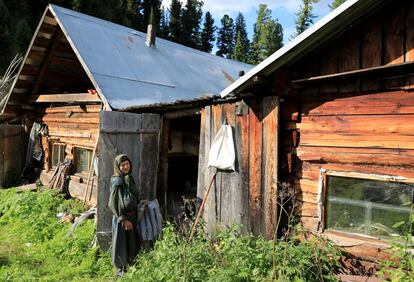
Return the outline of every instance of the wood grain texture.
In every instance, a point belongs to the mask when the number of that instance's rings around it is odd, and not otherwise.
[[[414,93],[410,92],[396,91],[398,92],[374,93],[358,93],[354,96],[329,100],[322,99],[318,101],[303,103],[301,111],[302,115],[364,115],[387,114],[403,114],[414,113]]]
[[[267,97],[263,99],[263,163],[262,165],[263,169],[262,174],[263,172],[263,204],[264,216],[263,218],[264,234],[266,238],[271,239],[276,232],[277,210],[277,202],[278,174],[278,150],[279,128],[278,124],[279,114],[279,101],[278,97]]]
[[[253,101],[249,104],[252,109],[249,112],[249,197],[250,219],[250,226],[252,227],[252,231],[255,236],[262,232],[262,217],[263,211],[262,196],[262,142],[263,144],[262,135],[262,125],[260,121],[262,120],[262,104],[258,101]]]

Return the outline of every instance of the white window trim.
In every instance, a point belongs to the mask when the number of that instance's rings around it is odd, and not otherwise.
[[[357,178],[367,180],[372,180],[393,182],[406,183],[414,183],[414,179],[400,176],[390,175],[386,175],[367,173],[354,172],[344,171],[330,170],[322,168],[321,167],[320,172],[318,186],[317,206],[318,208],[317,213],[318,217],[317,226],[317,232],[320,233],[324,232],[326,228],[324,221],[324,216],[326,189],[326,180],[327,176],[335,176],[353,178]],[[353,233],[342,231],[335,230],[335,232],[338,232],[346,234],[351,234],[355,236],[365,237],[379,239],[374,237],[362,234]]]

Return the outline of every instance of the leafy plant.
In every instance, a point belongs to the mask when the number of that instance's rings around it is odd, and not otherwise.
[[[0,190],[0,281],[31,281],[35,280],[54,281],[77,281],[81,280],[88,281],[108,281],[113,280],[113,271],[109,253],[102,253],[95,247],[91,246],[95,231],[93,220],[89,220],[76,228],[72,236],[68,236],[69,223],[60,223],[56,217],[57,212],[64,212],[77,215],[82,212],[81,203],[75,200],[65,200],[58,191],[50,190],[39,190],[35,192],[22,192],[13,188],[6,190]]]

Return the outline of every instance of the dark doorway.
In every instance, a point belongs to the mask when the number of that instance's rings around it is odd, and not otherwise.
[[[200,119],[200,115],[192,115],[190,116],[182,117],[169,120],[168,137],[168,149],[167,198],[167,209],[168,215],[172,218],[176,218],[184,213],[189,213],[194,212],[195,203],[197,192],[198,162],[199,158]]]

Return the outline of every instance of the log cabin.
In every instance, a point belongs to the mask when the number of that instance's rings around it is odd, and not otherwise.
[[[181,212],[184,197],[196,197],[200,111],[202,106],[222,99],[218,93],[237,79],[240,71],[249,71],[252,66],[193,49],[159,38],[149,28],[147,35],[129,28],[50,4],[44,12],[9,93],[1,102],[0,129],[1,149],[8,152],[1,155],[1,181],[12,168],[16,169],[29,168],[26,172],[39,171],[42,183],[49,186],[59,183],[72,197],[76,197],[93,206],[97,205],[97,224],[98,240],[105,249],[111,232],[111,216],[107,205],[109,194],[109,180],[113,172],[113,160],[117,154],[126,153],[132,161],[132,173],[148,200],[158,198],[163,209],[175,215]],[[34,162],[28,143],[41,148],[42,153],[40,161]],[[37,123],[40,127],[36,135],[30,134]],[[62,167],[65,162],[69,162],[71,167]]]
[[[349,0],[284,46],[221,92],[223,97],[233,96],[237,101],[204,107],[201,116],[201,128],[200,163],[204,163],[210,139],[224,118],[234,125],[238,172],[224,173],[216,181],[213,195],[209,200],[204,216],[208,226],[214,228],[215,221],[242,223],[248,231],[271,238],[278,220],[278,195],[283,195],[282,187],[297,191],[297,218],[306,230],[326,236],[353,254],[371,262],[388,256],[382,251],[387,248],[389,240],[409,231],[410,204],[413,205],[414,185],[414,94],[413,90],[414,66],[414,1],[362,0]],[[204,175],[199,172],[199,189],[205,186],[212,172],[208,171]]]

